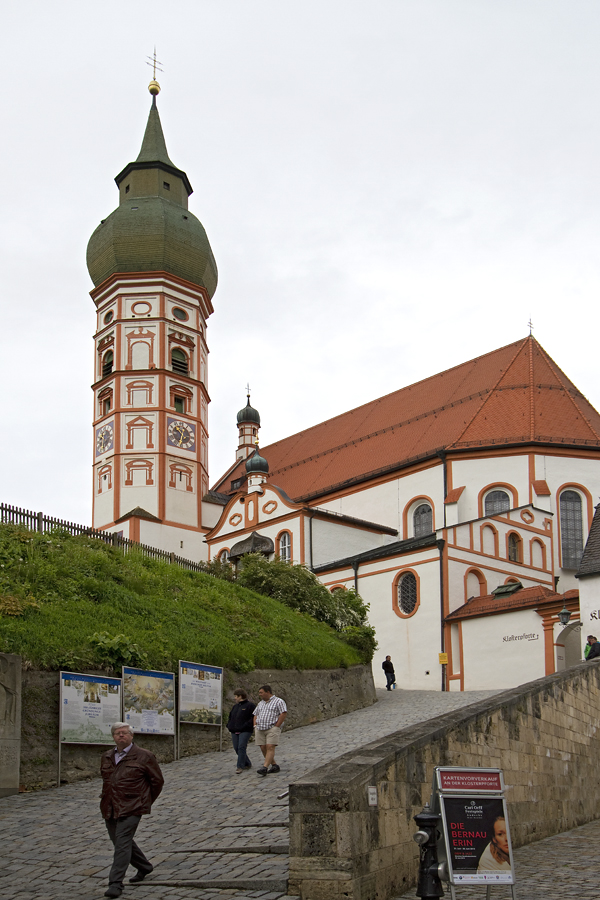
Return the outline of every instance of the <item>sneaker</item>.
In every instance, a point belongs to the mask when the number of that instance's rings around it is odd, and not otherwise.
[[[257,769],[257,775],[262,776],[266,776],[269,770],[264,766],[263,766]]]
[[[238,774],[241,774],[243,771],[243,769],[238,767],[235,771],[237,775]]]
[[[274,764],[270,766],[268,770],[268,774],[275,774],[280,772],[280,766],[276,764]]]

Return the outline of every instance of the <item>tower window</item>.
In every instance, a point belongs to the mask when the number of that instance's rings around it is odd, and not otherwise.
[[[173,371],[187,376],[189,371],[188,363],[188,359],[186,355],[182,350],[176,348],[171,351],[171,362]]]
[[[103,321],[105,325],[108,325],[112,320],[114,316],[114,312],[113,310],[109,310],[105,315]]]
[[[102,366],[102,378],[104,378],[111,374],[113,369],[114,355],[110,349],[103,357]]]
[[[183,397],[175,396],[174,403],[175,411],[184,415],[186,411],[185,406],[185,400]]]
[[[186,321],[189,317],[186,311],[179,307],[173,307],[172,312],[173,316],[178,319],[182,321]]]
[[[126,195],[130,190],[130,185],[126,185],[125,190]]]
[[[165,181],[163,181],[163,188],[166,190],[170,190],[170,183]]]
[[[103,399],[102,403],[103,409],[103,415],[105,415],[109,413],[111,408],[111,401],[110,397],[106,397],[108,398]]]

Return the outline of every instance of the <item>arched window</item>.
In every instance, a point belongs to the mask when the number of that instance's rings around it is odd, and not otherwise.
[[[171,360],[172,370],[180,374],[187,375],[189,371],[188,362],[188,358],[184,352],[178,348],[174,348],[171,352]]]
[[[433,530],[433,524],[432,509],[430,505],[426,503],[419,505],[415,510],[413,516],[414,537],[419,537],[431,534]]]
[[[285,531],[281,533],[279,540],[279,555],[281,560],[287,562],[291,562],[291,536],[289,532]]]
[[[484,508],[486,516],[496,515],[508,511],[510,508],[510,499],[508,494],[502,490],[493,490],[486,495]]]
[[[228,549],[224,549],[219,552],[217,559],[218,558],[222,564],[225,564],[229,562],[229,553]]]
[[[397,586],[397,599],[398,609],[403,616],[408,616],[412,615],[416,608],[418,599],[417,594],[417,583],[415,575],[411,572],[406,572],[398,579]]]
[[[102,361],[102,378],[104,378],[111,374],[113,370],[114,355],[112,350],[108,350],[105,354]]]
[[[522,559],[521,554],[521,538],[514,532],[509,534],[508,539],[508,560],[515,562],[521,562]]]
[[[580,495],[574,490],[566,490],[560,494],[560,519],[562,564],[562,568],[573,569],[578,568],[583,550],[583,533],[582,504]]]

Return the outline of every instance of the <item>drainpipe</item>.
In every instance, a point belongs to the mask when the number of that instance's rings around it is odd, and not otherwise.
[[[443,496],[444,500],[443,509],[443,515],[444,529],[446,526],[446,506],[445,501],[447,497],[448,492],[447,485],[447,462],[445,450],[441,450],[437,452],[439,457],[442,461],[443,467]]]
[[[440,592],[440,652],[445,652],[445,638],[444,615],[444,576],[443,553],[445,545],[445,541],[440,539],[436,541],[439,552],[439,558],[440,566],[439,570]],[[441,690],[446,692],[446,664],[442,665],[442,681]]]
[[[314,511],[309,517],[309,567],[312,572],[313,570],[313,525]]]
[[[359,563],[356,559],[352,562],[352,566],[354,573],[354,590],[358,595],[358,575]]]

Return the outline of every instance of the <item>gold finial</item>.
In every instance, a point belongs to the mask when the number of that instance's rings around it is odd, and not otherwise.
[[[154,48],[154,52],[152,57],[148,56],[146,64],[153,67],[153,77],[148,87],[150,94],[155,96],[159,93],[161,89],[156,77],[156,71],[164,71],[161,67],[162,63],[156,59],[156,48]]]

